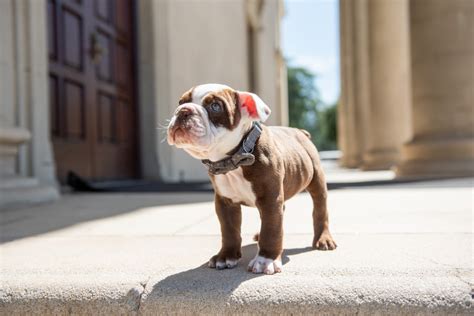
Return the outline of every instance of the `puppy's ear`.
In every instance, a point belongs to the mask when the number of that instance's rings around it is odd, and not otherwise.
[[[239,104],[241,112],[247,113],[252,120],[264,122],[267,120],[271,113],[270,109],[263,101],[260,97],[253,93],[248,92],[244,92],[238,91],[239,100]]]
[[[193,87],[187,91],[183,94],[179,100],[179,105],[183,105],[181,104],[192,102],[192,93],[194,89],[194,87]]]

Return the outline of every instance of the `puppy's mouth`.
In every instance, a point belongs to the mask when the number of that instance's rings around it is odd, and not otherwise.
[[[200,118],[196,115],[185,118],[173,117],[170,124],[168,128],[167,139],[169,145],[175,145],[179,147],[187,144],[192,145],[197,145],[202,138],[206,135],[206,129]]]

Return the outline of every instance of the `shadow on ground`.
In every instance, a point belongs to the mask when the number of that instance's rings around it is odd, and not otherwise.
[[[373,187],[382,187],[385,189],[394,189],[402,187],[414,189],[421,188],[421,189],[428,188],[467,188],[472,187],[474,183],[472,178],[434,178],[430,179],[401,179],[379,180],[358,181],[352,182],[328,182],[327,184],[328,190],[368,188]]]
[[[214,200],[214,195],[211,193],[190,193],[168,193],[164,194],[150,193],[129,193],[125,194],[115,193],[97,193],[81,194],[79,193],[63,195],[61,199],[55,202],[22,209],[8,209],[0,211],[0,243],[3,243],[23,238],[37,235],[65,228],[82,223],[111,217],[137,211],[143,208],[206,202],[210,202]]]
[[[0,210],[0,243],[37,235],[69,227],[81,223],[102,219],[136,211],[144,208],[205,202],[212,202],[214,198],[213,192],[202,192],[130,193],[132,192],[123,193],[79,193],[63,195],[61,199],[54,203],[21,209]],[[406,189],[429,188],[440,188],[449,187],[454,188],[473,187],[473,178],[461,178],[457,179],[432,181],[374,181],[350,183],[328,183],[329,189],[342,189],[346,188],[355,189],[371,187],[396,189],[402,187]]]
[[[205,192],[209,193],[214,192],[210,181],[182,183],[166,183],[154,181],[141,180],[125,181],[98,182],[96,183],[88,182],[77,177],[77,179],[69,182],[72,188],[77,192],[117,193],[150,192]],[[327,186],[328,190],[333,190],[349,188],[362,188],[378,186],[382,186],[385,188],[396,188],[402,185],[412,188],[432,188],[455,187],[471,187],[473,184],[472,178],[438,178],[434,177],[422,179],[417,178],[409,179],[383,179],[348,181],[336,181],[334,182],[328,181]]]
[[[264,274],[254,274],[247,271],[247,265],[257,252],[258,248],[256,243],[242,246],[242,257],[237,268],[220,270],[212,269],[207,266],[207,262],[196,268],[182,272],[169,276],[153,285],[151,292],[146,295],[159,305],[160,301],[173,304],[176,297],[178,297],[182,300],[197,300],[202,301],[212,297],[212,301],[216,301],[215,296],[220,296],[219,301],[225,302],[240,285],[245,282],[252,279],[264,276]],[[285,249],[283,253],[282,260],[283,265],[287,264],[290,260],[290,256],[296,255],[315,250],[309,247],[303,248],[295,248]]]

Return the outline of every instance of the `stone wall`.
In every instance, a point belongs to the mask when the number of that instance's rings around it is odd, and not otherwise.
[[[281,1],[212,1],[204,2],[143,0],[139,2],[140,22],[140,49],[139,71],[140,77],[141,136],[142,144],[142,163],[143,177],[168,181],[191,181],[208,180],[207,172],[200,162],[181,150],[169,147],[165,140],[165,132],[155,128],[166,126],[182,93],[191,87],[203,83],[223,83],[240,90],[252,90],[259,94],[272,108],[273,112],[269,124],[287,123],[286,75],[279,42],[279,27],[282,5]],[[250,43],[249,32],[254,32],[255,43]],[[252,26],[251,19],[256,19]]]

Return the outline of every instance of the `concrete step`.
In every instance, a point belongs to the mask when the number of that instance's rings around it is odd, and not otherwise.
[[[218,251],[221,242],[219,225],[213,207],[213,194],[171,194],[80,194],[66,195],[58,202],[0,214],[0,315],[213,315],[232,314],[299,315],[473,315],[472,206],[472,188],[469,180],[448,181],[427,186],[401,184],[396,186],[335,190],[329,192],[330,222],[338,247],[336,251],[314,251],[309,247],[312,241],[311,200],[308,194],[301,194],[286,203],[284,230],[283,272],[270,276],[246,272],[246,266],[259,250],[251,238],[261,225],[258,210],[242,208],[243,257],[236,268],[218,271],[205,266],[206,261]]]
[[[205,262],[217,249],[220,242],[220,236],[189,236],[137,238],[111,237],[92,238],[59,236],[46,238],[41,243],[19,242],[4,246],[3,253],[10,256],[17,252],[16,260],[6,259],[5,263],[9,268],[2,271],[0,295],[0,315],[61,315],[66,314],[89,315],[125,315],[129,314],[152,315],[222,315],[227,314],[308,315],[471,315],[474,311],[471,294],[472,273],[459,252],[469,248],[469,236],[402,236],[397,234],[381,236],[335,234],[340,247],[334,252],[313,251],[308,246],[312,235],[289,236],[286,240],[286,250],[283,256],[283,272],[272,276],[252,274],[246,271],[246,265],[258,250],[250,235],[244,236],[243,258],[236,268],[218,271],[205,266]],[[421,248],[417,253],[414,247],[398,247],[411,244]],[[456,254],[450,255],[453,243],[457,246]],[[440,250],[439,255],[432,257],[431,252]],[[21,248],[23,256],[17,257]],[[21,263],[27,259],[32,263]]]

